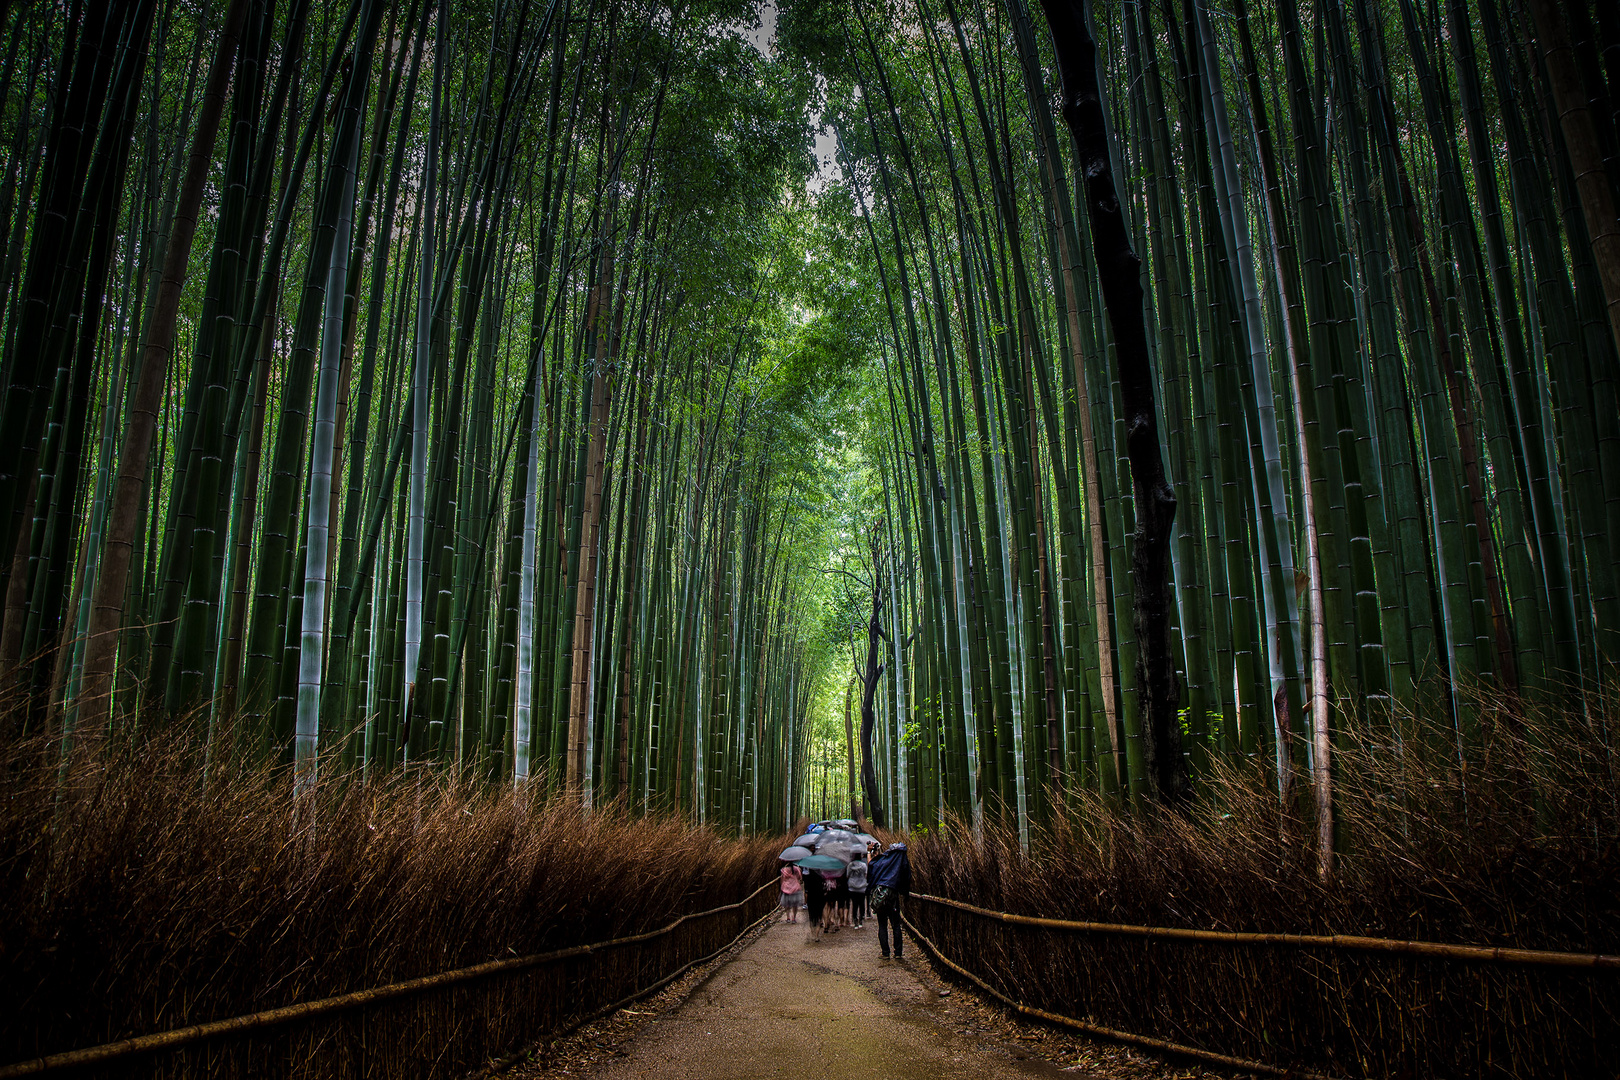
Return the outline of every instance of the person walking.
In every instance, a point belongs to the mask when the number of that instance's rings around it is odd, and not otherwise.
[[[877,916],[879,945],[884,959],[890,956],[888,933],[889,924],[893,929],[893,954],[896,961],[902,958],[901,901],[911,890],[911,877],[907,847],[902,841],[890,845],[883,855],[872,862],[867,873],[870,906]]]
[[[802,875],[802,883],[809,926],[808,939],[818,943],[821,939],[826,902],[826,887],[824,878],[820,872],[812,870]]]
[[[847,876],[848,889],[850,896],[851,919],[853,927],[861,928],[865,920],[869,869],[866,856],[863,854],[852,861]]]
[[[796,923],[799,910],[803,907],[804,895],[802,873],[797,866],[790,864],[783,864],[780,874],[781,906],[786,915],[786,923]]]
[[[836,932],[839,928],[839,909],[841,897],[840,892],[847,898],[847,892],[843,888],[844,873],[840,871],[827,870],[818,872],[824,881],[824,892],[826,900],[824,929],[828,932]]]

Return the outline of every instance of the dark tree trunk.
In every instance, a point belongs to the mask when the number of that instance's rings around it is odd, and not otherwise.
[[[1051,30],[1062,84],[1061,112],[1075,142],[1083,180],[1094,251],[1115,346],[1124,409],[1128,459],[1131,467],[1136,517],[1133,566],[1135,589],[1134,623],[1140,644],[1137,666],[1146,739],[1146,764],[1161,802],[1176,804],[1190,798],[1190,786],[1181,744],[1178,712],[1179,690],[1170,638],[1169,556],[1176,499],[1164,473],[1155,413],[1152,362],[1147,343],[1140,259],[1133,251],[1113,175],[1101,88],[1097,76],[1096,44],[1091,36],[1085,0],[1041,0]]]
[[[872,610],[867,627],[867,655],[860,678],[862,683],[860,741],[862,750],[861,781],[868,816],[873,823],[881,827],[886,825],[875,769],[873,742],[875,723],[874,702],[877,686],[886,667],[879,661],[879,641],[887,637],[881,623],[882,600],[881,577],[878,559],[873,558]]]

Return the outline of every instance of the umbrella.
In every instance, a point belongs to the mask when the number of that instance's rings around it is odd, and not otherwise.
[[[797,845],[793,845],[785,849],[779,854],[778,859],[791,862],[796,862],[801,859],[809,857],[814,853],[809,848]]]
[[[842,819],[831,823],[838,828],[853,832],[859,830],[859,826],[858,822],[848,819]]]
[[[814,848],[819,839],[819,834],[813,833],[807,833],[794,840],[792,845],[809,848]]]
[[[801,869],[843,871],[847,869],[847,862],[828,855],[816,854],[799,860],[797,864]]]
[[[829,854],[846,858],[852,858],[865,852],[867,846],[859,837],[852,833],[841,830],[830,830],[820,835],[815,847],[818,854]]]
[[[808,833],[817,833],[827,830],[827,823],[819,822],[808,827]]]
[[[870,845],[875,843],[880,844],[881,842],[877,840],[877,838],[867,833],[859,833],[858,838],[865,844]]]

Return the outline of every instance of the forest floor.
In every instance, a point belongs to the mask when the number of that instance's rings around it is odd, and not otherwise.
[[[1152,1057],[1137,1051],[1023,1021],[970,989],[946,980],[909,937],[904,961],[880,958],[875,920],[808,942],[804,925],[776,920],[768,923],[726,955],[690,973],[655,996],[544,1045],[503,1076],[512,1080],[639,1080],[650,1076],[680,1080],[742,1080],[757,1077],[825,1076],[845,1080],[1031,1080],[1058,1076],[1117,1080],[1186,1080],[1247,1075]]]

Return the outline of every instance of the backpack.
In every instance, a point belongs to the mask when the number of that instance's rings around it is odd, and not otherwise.
[[[857,893],[863,893],[867,891],[868,881],[868,869],[864,861],[857,859],[851,863],[848,873],[848,885],[851,891]]]

